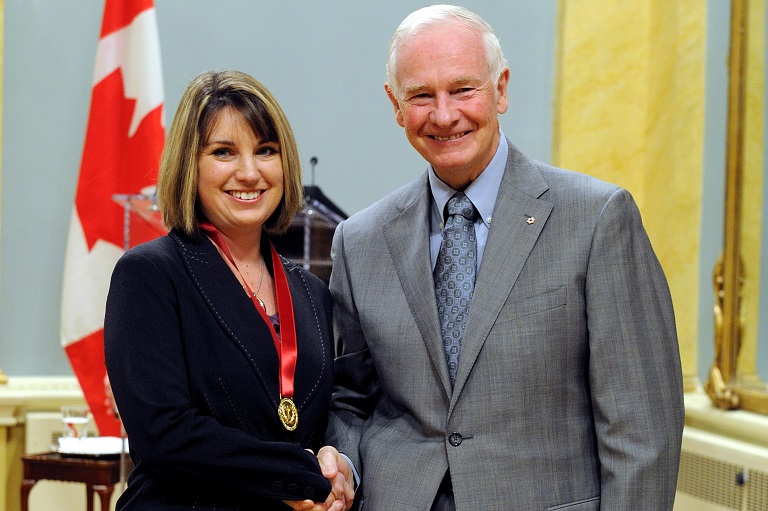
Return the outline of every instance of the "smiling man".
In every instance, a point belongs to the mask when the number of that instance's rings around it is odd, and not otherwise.
[[[495,154],[500,138],[498,115],[507,111],[507,86],[509,79],[509,69],[504,67],[501,58],[494,61],[498,72],[490,72],[481,33],[456,19],[443,25],[426,26],[401,39],[396,55],[400,58],[396,63],[390,59],[391,81],[385,87],[388,96],[394,107],[396,120],[405,130],[409,142],[428,161],[439,178],[456,190],[463,190],[483,172]]]
[[[507,110],[509,72],[499,42],[488,24],[465,8],[438,5],[418,10],[401,22],[390,44],[386,92],[408,140],[429,165],[425,174],[339,225],[334,238],[332,288],[338,351],[332,412],[326,441],[348,455],[362,478],[356,502],[367,511],[399,509],[476,511],[483,509],[557,510],[672,510],[684,417],[680,363],[673,311],[666,280],[643,227],[637,207],[628,191],[588,176],[531,160],[518,151],[500,130],[498,116]]]

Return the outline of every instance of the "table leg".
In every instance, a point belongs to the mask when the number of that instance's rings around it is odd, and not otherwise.
[[[101,502],[101,511],[109,511],[110,507],[111,496],[113,492],[114,486],[112,485],[96,485],[92,487],[94,491],[99,494]]]
[[[33,479],[24,479],[22,483],[21,490],[21,511],[28,511],[29,501],[28,503],[29,495],[30,491],[37,481]]]
[[[94,511],[94,505],[93,503],[94,497],[93,493],[94,489],[93,487],[87,484],[85,489],[86,493],[86,507],[87,511]]]

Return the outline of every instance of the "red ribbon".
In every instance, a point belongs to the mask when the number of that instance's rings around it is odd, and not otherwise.
[[[292,398],[294,394],[294,379],[297,360],[297,340],[292,299],[285,271],[280,259],[274,247],[270,242],[273,265],[278,314],[280,319],[281,337],[279,341],[270,321],[268,321],[278,353],[280,365],[280,397]]]
[[[256,309],[269,328],[278,356],[280,368],[279,375],[280,397],[293,398],[294,390],[295,369],[297,362],[297,342],[292,299],[285,271],[279,256],[271,242],[269,242],[271,252],[274,275],[276,301],[281,333],[279,338],[265,311],[260,305],[237,266],[226,243],[218,230],[209,222],[200,223],[200,228],[208,235],[212,242],[222,250],[239,274]]]

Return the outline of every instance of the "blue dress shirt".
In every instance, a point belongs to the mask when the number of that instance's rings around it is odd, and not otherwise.
[[[500,129],[499,145],[493,158],[486,168],[464,191],[479,213],[479,217],[475,223],[478,257],[476,266],[479,271],[485,246],[500,185],[505,168],[508,154],[508,147],[506,138]],[[441,180],[430,164],[428,172],[429,183],[432,195],[432,212],[430,220],[430,251],[432,267],[434,269],[442,240],[442,231],[444,224],[443,212],[448,201],[457,191],[453,189]]]

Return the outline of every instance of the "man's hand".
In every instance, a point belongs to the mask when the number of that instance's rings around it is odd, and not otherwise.
[[[321,448],[317,455],[322,474],[331,482],[332,490],[325,502],[316,503],[311,500],[295,501],[283,501],[296,511],[346,511],[352,506],[354,498],[354,478],[351,468],[344,457],[333,447],[326,446]]]

